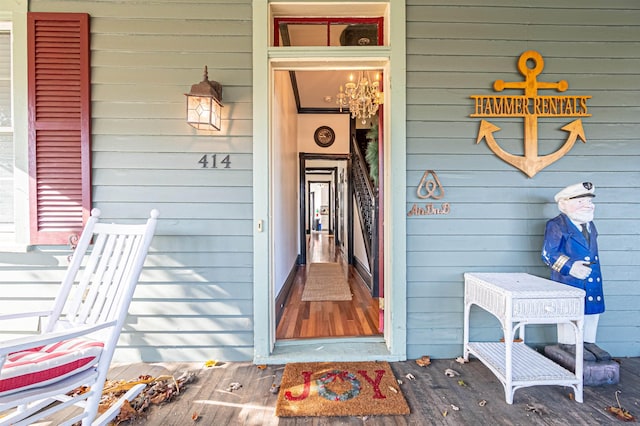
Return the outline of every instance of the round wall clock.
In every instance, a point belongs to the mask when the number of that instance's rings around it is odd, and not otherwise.
[[[320,126],[315,130],[314,137],[315,142],[318,146],[323,147],[329,147],[334,143],[335,139],[335,132],[331,127],[327,126]]]

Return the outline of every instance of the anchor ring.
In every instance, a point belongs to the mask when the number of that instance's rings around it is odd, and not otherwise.
[[[542,71],[544,67],[544,61],[542,57],[538,52],[530,50],[522,53],[518,61],[518,69],[522,75],[526,77],[527,75],[535,76],[539,75]],[[533,68],[529,68],[528,63],[529,60],[533,61],[535,65]]]

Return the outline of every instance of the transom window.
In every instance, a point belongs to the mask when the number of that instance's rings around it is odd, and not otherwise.
[[[311,18],[294,17],[290,18],[274,18],[274,46],[370,46],[383,45],[383,27],[384,17],[360,18],[343,18],[315,17]]]

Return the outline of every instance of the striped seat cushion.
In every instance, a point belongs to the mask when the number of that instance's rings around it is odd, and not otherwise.
[[[96,364],[104,346],[102,342],[80,338],[76,338],[49,345],[10,354],[0,372],[0,396],[6,395],[20,391],[50,384],[87,369]]]

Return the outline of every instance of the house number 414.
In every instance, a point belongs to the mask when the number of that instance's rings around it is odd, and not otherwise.
[[[197,163],[201,164],[201,168],[231,168],[231,162],[229,154],[225,156],[220,160],[218,160],[218,154],[204,154]]]

